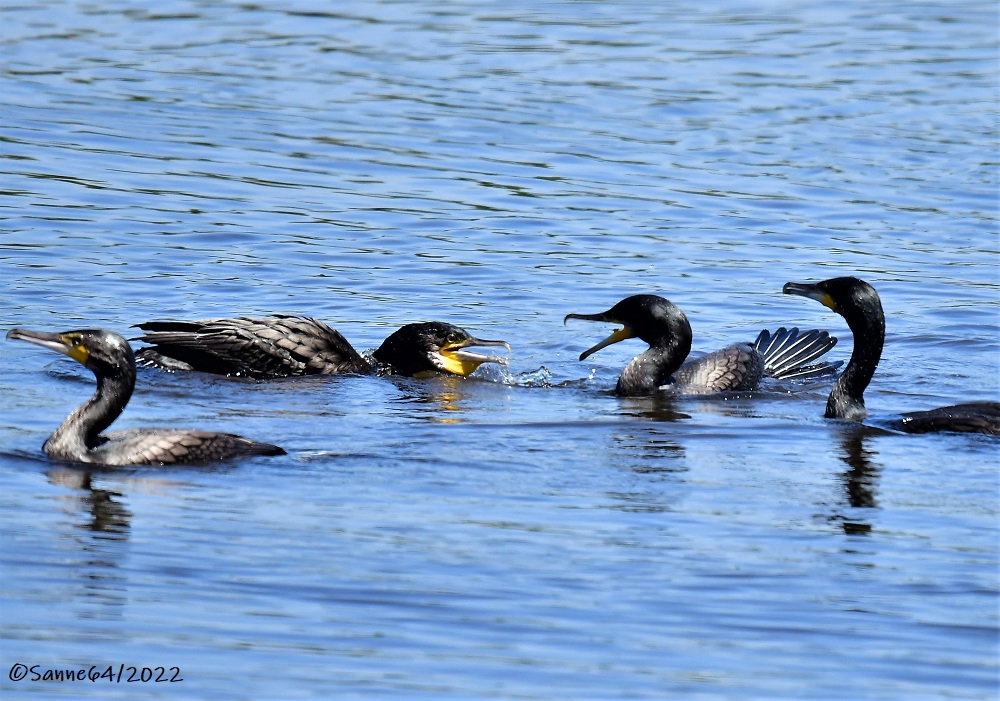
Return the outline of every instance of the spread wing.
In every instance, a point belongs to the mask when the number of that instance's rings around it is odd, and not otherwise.
[[[800,332],[798,328],[787,329],[781,326],[773,335],[766,329],[761,331],[754,343],[754,347],[764,358],[764,373],[767,377],[783,379],[793,378],[808,379],[823,377],[832,377],[842,362],[831,363],[827,362],[811,363],[825,354],[836,345],[838,339],[825,331],[811,330]]]

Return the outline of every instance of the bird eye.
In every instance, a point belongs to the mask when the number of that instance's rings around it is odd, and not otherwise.
[[[453,344],[458,343],[459,339],[457,334],[453,332],[449,332],[447,335],[446,340],[448,344]]]

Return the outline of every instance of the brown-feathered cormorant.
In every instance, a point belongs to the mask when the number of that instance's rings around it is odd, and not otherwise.
[[[851,357],[845,369],[832,388],[826,406],[825,417],[860,422],[867,414],[863,394],[871,380],[881,357],[885,334],[885,318],[879,295],[871,285],[855,277],[838,277],[811,284],[789,282],[783,286],[783,293],[807,297],[818,301],[843,317],[854,335],[854,346]],[[966,403],[904,414],[892,424],[896,429],[911,433],[942,431],[971,432],[1000,435],[1000,402],[985,402]]]
[[[660,390],[678,394],[709,394],[727,391],[755,390],[763,376],[778,378],[819,376],[832,373],[836,366],[824,363],[807,365],[824,354],[835,345],[837,339],[822,331],[810,331],[800,334],[797,329],[780,329],[774,336],[763,330],[754,343],[735,344],[685,362],[691,348],[692,332],[686,316],[676,305],[658,295],[640,294],[624,299],[607,311],[596,314],[568,314],[564,320],[575,319],[621,324],[621,328],[580,355],[580,360],[605,347],[626,339],[637,337],[646,342],[650,347],[627,363],[618,380],[615,393],[624,396],[645,396]]]
[[[43,451],[53,459],[111,466],[203,463],[241,456],[285,454],[281,447],[255,441],[236,435],[202,430],[142,428],[100,433],[115,421],[127,404],[135,386],[136,370],[134,355],[127,341],[119,335],[105,330],[88,329],[55,333],[39,332],[16,328],[7,332],[7,338],[22,340],[62,353],[82,364],[95,374],[98,389],[89,400],[70,414],[43,444]]]
[[[137,339],[153,345],[137,352],[140,361],[165,369],[190,370],[255,378],[270,378],[318,374],[365,373],[396,374],[411,376],[439,372],[467,376],[481,364],[503,360],[468,350],[472,347],[497,346],[510,347],[506,342],[475,338],[459,327],[441,322],[408,323],[390,335],[374,352],[374,364],[358,353],[339,332],[320,321],[309,317],[274,315],[265,317],[246,317],[192,321],[150,321],[137,326],[147,332]]]

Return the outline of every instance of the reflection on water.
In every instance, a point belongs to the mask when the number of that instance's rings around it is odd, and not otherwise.
[[[75,605],[75,615],[81,620],[117,620],[123,616],[127,605],[129,573],[127,567],[128,543],[133,515],[122,502],[123,493],[95,487],[90,472],[78,468],[58,467],[45,472],[48,483],[72,490],[55,499],[60,509],[70,515],[74,525],[65,531],[59,549],[62,554],[68,582],[73,582],[76,586],[62,587],[65,599]]]
[[[451,375],[442,375],[425,378],[406,378],[395,376],[389,378],[399,393],[392,401],[401,405],[399,410],[406,418],[445,424],[462,422],[470,404],[482,402],[484,397],[495,392],[504,392],[503,387],[476,379],[469,379]]]
[[[652,396],[654,397],[636,398],[624,398],[619,400],[620,410],[623,415],[659,422],[671,422],[691,419],[690,415],[678,409],[678,404],[673,397],[664,395]]]
[[[841,446],[844,452],[842,459],[850,468],[841,475],[848,504],[852,509],[866,509],[877,508],[877,485],[880,469],[872,460],[878,453],[865,447],[865,442],[874,434],[863,426],[844,426]],[[864,513],[852,510],[851,516],[839,516],[846,535],[861,535],[871,533],[871,524],[858,518]]]
[[[611,499],[615,508],[628,512],[645,513],[657,513],[671,511],[687,492],[683,474],[691,468],[685,460],[685,448],[676,441],[658,431],[650,431],[638,423],[615,429],[610,436],[614,463],[620,470],[628,470],[639,477],[628,482],[630,489],[610,491],[607,496]]]
[[[131,513],[120,501],[121,493],[94,487],[92,483],[92,472],[81,469],[62,467],[46,471],[46,476],[51,484],[62,486],[80,493],[68,495],[63,502],[69,506],[71,511],[85,515],[89,514],[89,520],[80,527],[103,535],[110,540],[127,540],[130,525]]]

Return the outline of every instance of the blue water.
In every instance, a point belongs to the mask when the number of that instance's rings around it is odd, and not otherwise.
[[[205,468],[86,471],[48,461],[39,446],[64,416],[93,390],[90,373],[68,360],[25,344],[0,341],[0,690],[5,698],[699,698],[990,699],[998,697],[998,444],[994,438],[962,435],[901,436],[823,420],[826,385],[776,386],[756,397],[621,400],[611,394],[620,367],[643,346],[634,340],[576,360],[611,329],[562,319],[568,312],[598,313],[633,292],[662,293],[688,313],[700,353],[781,325],[826,328],[841,338],[832,359],[847,358],[853,341],[842,319],[813,301],[781,295],[782,283],[854,274],[877,286],[889,321],[885,355],[866,397],[873,427],[901,412],[972,399],[1000,399],[996,9],[993,3],[802,2],[790,3],[377,2],[239,4],[188,0],[155,4],[0,3],[2,119],[0,123],[0,294],[6,327],[58,330],[95,326],[126,333],[145,319],[288,312],[323,318],[364,351],[408,321],[440,319],[513,345],[508,368],[485,367],[471,379],[338,377],[252,382],[141,370],[136,394],[116,426],[199,426],[278,442],[289,454]],[[183,683],[11,681],[15,663],[51,670],[95,666],[179,667]]]

